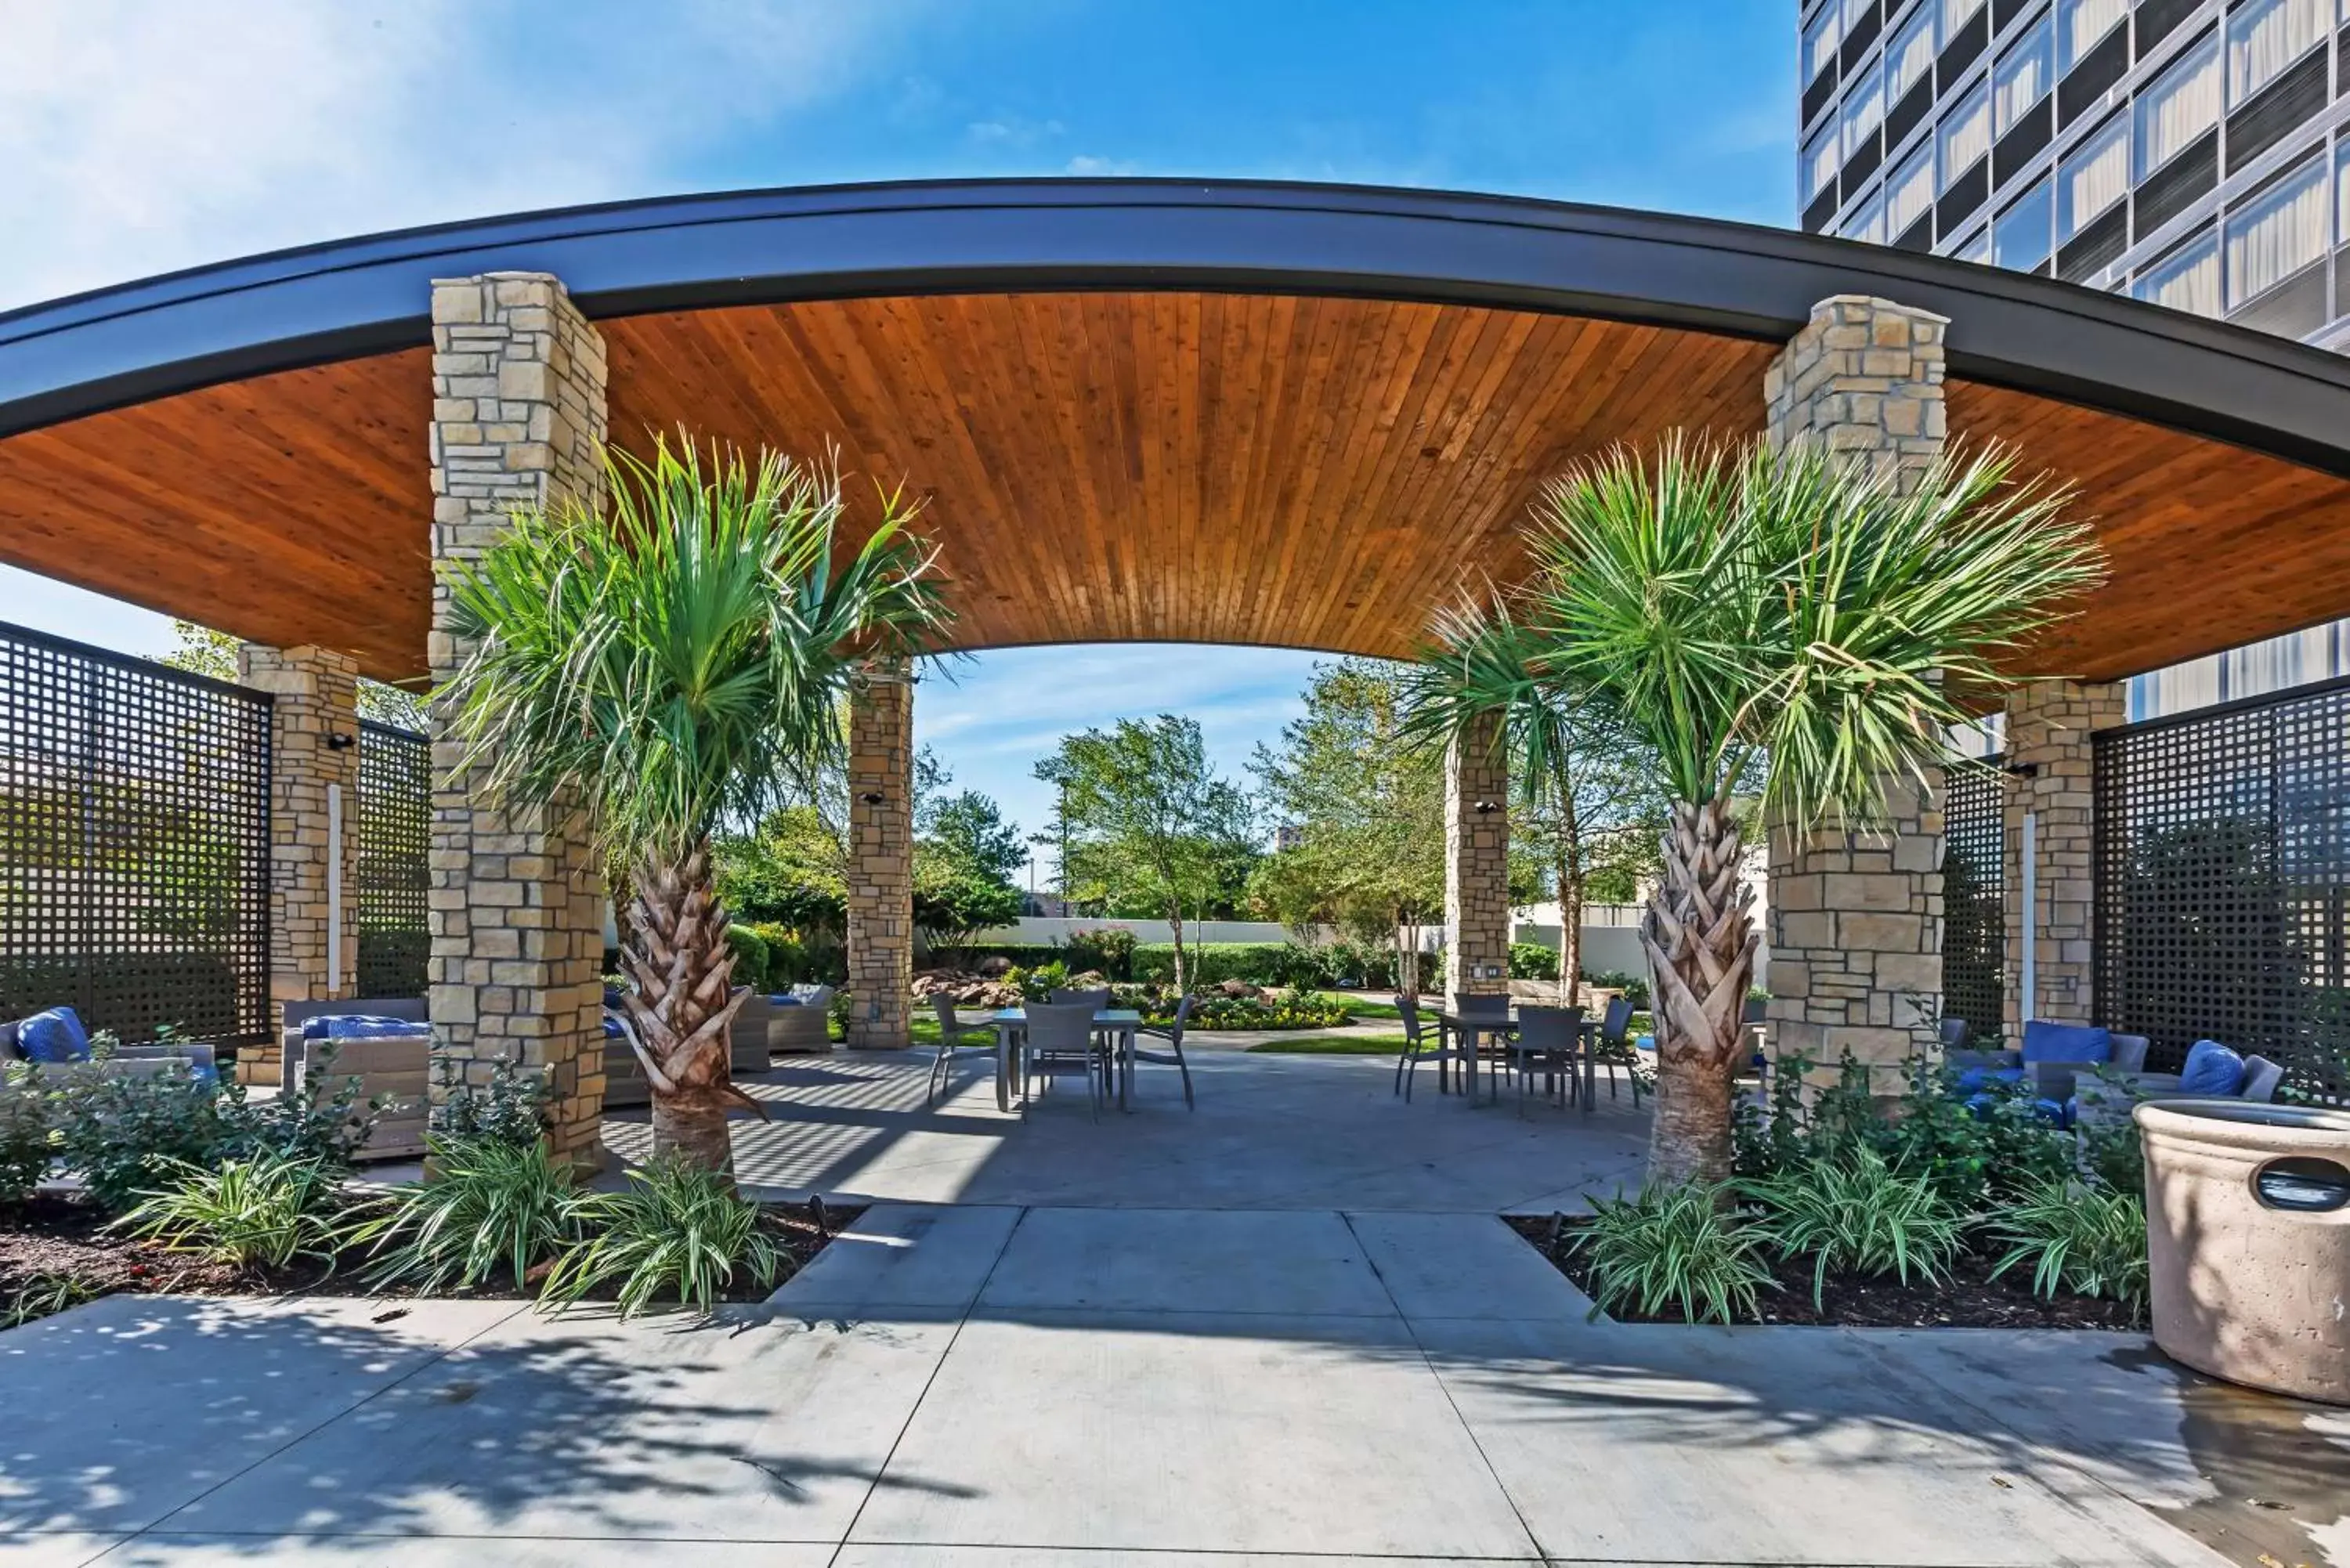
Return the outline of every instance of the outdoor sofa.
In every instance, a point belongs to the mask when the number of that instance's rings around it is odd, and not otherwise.
[[[284,1004],[282,1042],[286,1093],[300,1093],[315,1065],[333,1051],[328,1072],[336,1083],[321,1085],[320,1098],[329,1098],[342,1079],[358,1077],[360,1085],[355,1109],[362,1114],[371,1102],[382,1099],[369,1135],[358,1155],[362,1159],[402,1158],[422,1154],[428,1123],[431,1035],[425,1002],[419,998],[363,998]]]

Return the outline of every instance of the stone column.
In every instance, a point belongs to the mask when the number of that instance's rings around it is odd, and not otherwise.
[[[852,697],[847,771],[847,956],[850,1001],[845,1040],[851,1048],[906,1048],[909,1044],[912,963],[912,686],[905,666],[893,661],[870,665],[859,673]]]
[[[1447,941],[1444,979],[1446,994],[1507,992],[1511,921],[1508,880],[1508,807],[1510,781],[1497,722],[1488,718],[1454,739],[1446,755],[1446,886]]]
[[[331,1000],[351,996],[356,967],[358,721],[356,660],[314,645],[281,649],[246,642],[237,651],[239,682],[272,693],[270,798],[270,984],[272,1003]],[[281,1081],[280,1043],[275,1035],[267,1044],[239,1051],[239,1078],[253,1085]]]
[[[575,811],[539,807],[496,808],[480,795],[481,774],[463,773],[463,746],[444,732],[448,715],[437,707],[433,718],[433,826],[430,866],[430,997],[438,1085],[440,1061],[453,1062],[466,1082],[485,1083],[498,1059],[513,1059],[541,1075],[548,1088],[551,1145],[583,1167],[601,1164],[598,1128],[604,1085],[600,998],[602,879]],[[552,275],[510,273],[433,281],[432,492],[435,566],[476,557],[505,530],[515,507],[544,507],[566,497],[599,502],[607,416],[604,343]],[[436,680],[450,677],[469,652],[450,631],[448,587],[436,580],[429,657]]]
[[[1783,829],[1770,833],[1768,1009],[1776,1054],[1803,1053],[1832,1074],[1846,1054],[1874,1068],[1881,1093],[1898,1092],[1898,1065],[1910,1055],[1934,1051],[1941,1001],[1942,820],[1938,773],[1922,790],[1914,778],[1889,781],[1881,832],[1814,834],[1799,841]],[[1874,297],[1839,295],[1814,305],[1810,320],[1767,369],[1764,387],[1770,440],[1781,449],[1809,441],[1881,472],[1912,475],[1942,452],[1947,434],[1943,385],[1946,318]]]
[[[2093,732],[2126,722],[2126,694],[2123,684],[2046,680],[2020,685],[2009,696],[2006,715],[2006,761],[2014,775],[2006,799],[2004,885],[2007,919],[2004,1026],[2010,1041],[2019,1041],[2028,1018],[2085,1023],[2095,1022],[2094,968],[2095,872]],[[2022,851],[2026,814],[2033,818],[2036,909],[2032,911],[2036,995],[2022,994],[2026,935]]]

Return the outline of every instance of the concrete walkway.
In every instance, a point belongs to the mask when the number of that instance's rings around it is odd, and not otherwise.
[[[745,1183],[778,1199],[821,1193],[829,1200],[1242,1209],[1368,1209],[1495,1213],[1581,1209],[1586,1193],[1637,1184],[1645,1156],[1648,1117],[1633,1109],[1628,1086],[1611,1098],[1604,1084],[1593,1114],[1560,1109],[1536,1098],[1521,1116],[1512,1090],[1495,1103],[1436,1093],[1433,1068],[1422,1068],[1410,1103],[1395,1096],[1393,1057],[1256,1055],[1227,1049],[1190,1052],[1197,1110],[1186,1110],[1173,1069],[1141,1066],[1131,1113],[1092,1116],[1081,1084],[1064,1080],[1024,1116],[995,1109],[991,1059],[970,1054],[958,1061],[951,1094],[934,1108],[924,1104],[931,1053],[842,1053],[797,1062],[742,1082],[750,1093],[779,1107],[774,1122],[733,1122],[738,1174]],[[643,1111],[608,1116],[605,1142],[621,1158],[637,1162],[650,1153],[650,1127]]]
[[[1728,1332],[1590,1324],[1573,1290],[1490,1215],[895,1205],[879,1208],[765,1307],[704,1327],[540,1317],[507,1303],[109,1299],[0,1337],[0,1565],[210,1564],[248,1560],[360,1564],[1027,1564],[1304,1567],[1337,1562],[2202,1565],[2223,1562],[2153,1511],[2208,1531],[2226,1527],[2189,1440],[2177,1377],[2127,1335],[1894,1335],[1795,1329]]]

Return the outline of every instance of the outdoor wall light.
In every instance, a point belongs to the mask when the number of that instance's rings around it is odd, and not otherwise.
[[[1480,800],[1475,802],[1472,808],[1477,815],[1489,815],[1498,809],[1496,803],[1489,800]]]
[[[2002,770],[2008,776],[2022,778],[2036,778],[2040,773],[2039,763],[2032,762],[2003,763]]]
[[[326,738],[326,744],[330,751],[340,751],[348,749],[354,745],[356,738],[351,734],[344,732],[329,732]]]
[[[883,804],[885,797],[879,791],[862,793],[858,797],[861,803],[868,806],[878,806]]]

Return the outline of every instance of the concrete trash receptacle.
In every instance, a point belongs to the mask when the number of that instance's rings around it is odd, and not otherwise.
[[[2168,1355],[2190,1366],[2234,1383],[2322,1401],[2350,1405],[2350,1111],[2224,1100],[2178,1100],[2139,1105],[2134,1112],[2145,1146],[2153,1337]]]

